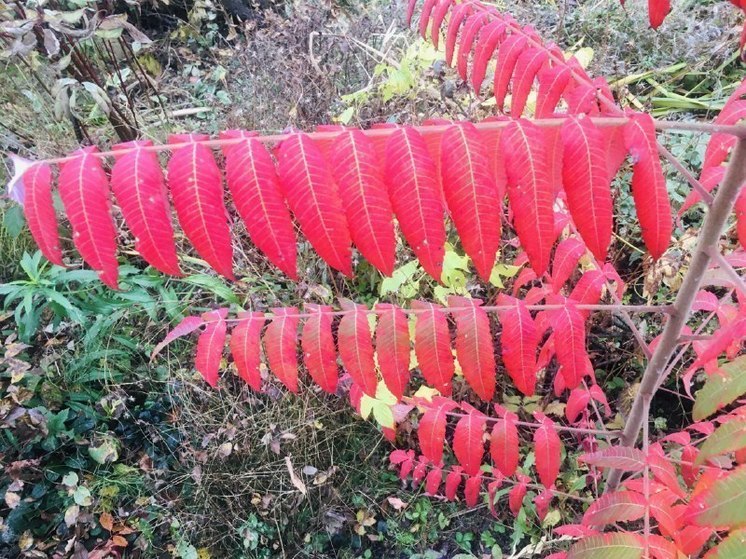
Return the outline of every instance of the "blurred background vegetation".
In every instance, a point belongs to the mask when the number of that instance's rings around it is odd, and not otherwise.
[[[140,262],[124,229],[120,240],[127,258],[119,293],[105,289],[87,269],[53,267],[35,251],[18,206],[0,197],[0,465],[0,557],[175,557],[185,559],[216,557],[502,557],[543,540],[562,515],[562,505],[539,522],[529,503],[516,521],[502,510],[496,522],[484,505],[472,510],[424,497],[418,489],[404,488],[387,467],[388,444],[374,426],[355,418],[344,398],[327,396],[308,386],[297,397],[273,386],[264,396],[254,395],[227,367],[219,391],[210,390],[192,370],[189,341],[172,345],[166,358],[151,364],[147,356],[171,324],[186,314],[227,304],[259,310],[309,301],[331,303],[340,295],[370,304],[380,299],[399,301],[467,292],[486,297],[517,272],[504,262],[488,288],[471,279],[457,243],[448,249],[446,286],[435,286],[412,260],[386,281],[371,268],[361,268],[353,281],[329,272],[305,245],[299,248],[303,281],[294,284],[266,265],[247,242],[236,247],[237,284],[229,284],[209,273],[198,258],[186,258],[184,279],[165,278]],[[102,147],[139,136],[163,143],[169,133],[187,131],[215,132],[236,127],[270,132],[336,122],[364,126],[377,121],[415,122],[434,117],[479,119],[491,113],[490,100],[472,95],[430,46],[403,29],[402,6],[387,0],[101,0],[0,0],[0,150],[31,158],[56,156],[88,142]],[[607,77],[621,103],[673,118],[713,118],[744,73],[735,51],[741,23],[733,6],[712,0],[682,0],[658,32],[648,31],[643,0],[628,0],[624,11],[616,0],[503,1],[497,4],[587,62],[593,74]],[[656,300],[661,287],[677,289],[700,217],[693,213],[679,224],[680,240],[668,259],[652,268],[619,240],[615,259],[635,301]],[[598,323],[595,351],[615,354],[597,373],[619,400],[643,364],[625,330],[612,323]],[[664,140],[677,156],[697,170],[706,138],[692,134],[670,134]],[[619,195],[616,238],[640,246],[630,199]],[[671,196],[681,201],[688,190],[674,174],[669,174]],[[289,465],[309,488],[305,496],[292,484]],[[660,410],[657,425],[663,431],[674,418],[669,410]],[[562,473],[567,488],[583,474],[571,469]],[[0,165],[0,182],[7,182],[12,170]],[[410,441],[412,425],[403,424],[400,437]],[[522,557],[546,554],[527,547]]]

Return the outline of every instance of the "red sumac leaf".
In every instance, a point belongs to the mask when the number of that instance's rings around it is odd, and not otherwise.
[[[497,62],[494,78],[494,87],[493,89],[497,110],[502,111],[510,82],[519,56],[524,51],[528,41],[527,37],[523,33],[515,32],[500,44],[498,51]]]
[[[429,23],[434,6],[438,4],[439,0],[424,0],[420,15],[419,26],[418,30],[423,39],[426,39],[426,35],[428,24]]]
[[[627,472],[639,472],[644,470],[645,464],[645,456],[643,452],[637,449],[626,447],[615,446],[607,448],[591,453],[584,454],[578,458],[578,462],[583,462],[597,467],[618,469]]]
[[[549,489],[544,489],[540,494],[535,497],[534,502],[536,509],[537,515],[540,521],[543,522],[547,514],[549,506],[554,496],[553,492]]]
[[[168,184],[180,226],[199,255],[220,274],[230,279],[234,279],[232,268],[232,243],[223,196],[222,178],[211,149],[200,142],[209,138],[201,134],[176,134],[169,136],[168,143],[183,146],[175,148],[168,164]]]
[[[418,439],[422,453],[426,458],[437,465],[442,462],[443,448],[445,437],[447,418],[447,414],[458,405],[452,400],[440,397],[435,397],[431,404],[427,405],[425,411],[419,420],[418,433]]]
[[[400,227],[405,238],[412,248],[425,271],[439,282],[441,278],[445,239],[445,226],[437,173],[435,164],[429,154],[424,139],[414,128],[401,128],[392,133],[386,144],[386,177],[388,182],[389,196]]]
[[[575,388],[570,394],[565,409],[565,415],[569,423],[574,424],[586,409],[591,399],[590,393],[583,388]]]
[[[195,367],[209,385],[214,388],[217,386],[219,368],[225,343],[227,327],[225,320],[228,309],[224,308],[212,311],[203,314],[202,318],[206,325],[198,340],[195,362]]]
[[[374,359],[374,353],[366,310],[364,306],[355,304],[347,300],[342,300],[342,308],[348,312],[340,321],[337,334],[338,338],[338,350],[345,368],[352,378],[362,389],[364,393],[370,396],[375,396],[377,385],[377,378]]]
[[[508,296],[502,292],[498,297],[497,302],[499,306],[511,306],[512,308],[497,311],[502,328],[501,338],[502,356],[507,372],[520,392],[528,396],[533,395],[535,389],[537,368],[536,355],[539,339],[534,321],[524,301]]]
[[[535,457],[535,466],[541,482],[546,488],[552,487],[559,473],[561,458],[561,452],[562,444],[557,434],[555,424],[548,418],[536,412],[535,417],[540,421],[541,425],[534,433]]]
[[[167,188],[158,157],[155,152],[142,149],[153,144],[149,141],[136,141],[118,144],[113,147],[114,151],[125,150],[120,154],[116,154],[116,161],[111,172],[111,188],[118,202],[125,222],[135,238],[135,248],[148,263],[164,273],[177,276],[181,275],[179,267],[167,196]]]
[[[643,495],[629,491],[618,491],[611,493],[605,494],[594,501],[586,511],[583,517],[582,523],[586,525],[602,526],[619,522],[633,521],[643,517],[645,510],[645,499]]]
[[[496,369],[489,318],[486,312],[480,308],[483,301],[450,295],[448,302],[451,313],[456,323],[457,331],[455,344],[457,357],[466,381],[479,397],[485,401],[490,401],[494,394],[496,383]]]
[[[260,357],[260,339],[261,331],[265,323],[264,313],[258,312],[239,312],[238,317],[240,321],[231,329],[230,349],[238,374],[254,391],[261,392]]]
[[[448,66],[452,66],[454,53],[459,32],[464,21],[474,8],[470,2],[464,2],[456,5],[451,12],[447,27],[446,40],[445,61]]]
[[[201,327],[205,323],[201,317],[193,316],[187,316],[180,321],[173,329],[169,331],[165,338],[159,343],[155,347],[151,355],[150,360],[154,359],[168,344],[179,338],[187,335]]]
[[[442,470],[439,466],[430,470],[426,476],[425,487],[425,491],[430,495],[437,495],[442,481]]]
[[[633,160],[632,191],[638,218],[642,231],[643,240],[652,257],[656,260],[664,253],[669,244],[672,231],[672,217],[665,177],[658,155],[654,123],[650,115],[641,113],[630,113],[628,122],[624,128],[624,137],[625,145]]]
[[[489,12],[483,11],[477,11],[466,19],[463,30],[460,37],[458,49],[457,70],[461,78],[465,81],[467,80],[468,61],[475,38],[485,24],[489,22],[491,16]]]
[[[563,305],[561,309],[551,311],[551,319],[555,340],[555,347],[557,359],[561,367],[567,389],[577,388],[585,375],[592,373],[592,367],[586,351],[586,342],[585,321],[583,316],[572,299],[560,297],[550,299],[550,303]]]
[[[390,392],[400,400],[403,396],[409,380],[410,345],[408,319],[407,315],[398,306],[386,304],[377,304],[377,310],[382,311],[379,315],[376,330],[376,352],[379,366],[383,380]]]
[[[584,242],[600,262],[605,261],[612,234],[613,206],[610,187],[611,180],[605,152],[606,140],[602,132],[587,118],[567,118],[561,129],[561,136],[563,148],[563,166],[562,170],[563,184],[570,212]]]
[[[298,393],[297,331],[299,322],[298,311],[295,307],[272,308],[273,317],[264,334],[264,346],[270,370],[291,392]]]
[[[484,415],[477,411],[472,410],[459,420],[454,430],[452,447],[455,455],[463,469],[464,473],[470,476],[477,475],[480,469],[484,452],[483,436],[486,419]]]
[[[517,424],[516,426],[517,416],[511,412],[506,412],[504,416],[497,420],[494,424],[490,440],[490,452],[493,463],[503,476],[509,477],[515,474],[519,460],[519,442]]]
[[[35,242],[44,256],[51,262],[60,266],[63,264],[58,230],[58,226],[53,203],[51,184],[52,177],[50,166],[44,163],[37,163],[30,167],[23,175],[23,181],[25,192],[25,198],[23,207],[25,217]]]
[[[522,480],[509,491],[509,508],[514,517],[517,517],[522,507],[523,500],[527,492],[527,482]]]
[[[296,238],[290,214],[283,197],[275,166],[267,149],[259,140],[251,138],[251,133],[240,130],[232,130],[221,133],[221,138],[241,140],[223,147],[226,181],[237,211],[244,223],[251,240],[267,257],[271,262],[292,279],[298,279],[296,267]]]
[[[558,293],[565,283],[570,277],[576,268],[579,261],[586,251],[585,245],[577,239],[573,237],[569,237],[559,243],[555,251],[552,266],[552,287],[555,293]]]
[[[656,29],[661,25],[671,9],[671,5],[670,0],[648,0],[649,20],[652,28]]]
[[[458,466],[454,466],[448,474],[447,473],[445,484],[445,498],[452,502],[455,498],[463,477],[462,468]]]
[[[501,146],[505,155],[508,195],[514,215],[514,223],[520,241],[536,274],[541,277],[547,269],[551,250],[554,239],[553,189],[549,179],[549,167],[544,133],[535,125],[523,119],[511,123],[503,133],[501,139]]]
[[[74,244],[87,264],[97,272],[101,281],[113,289],[118,289],[118,265],[116,257],[116,233],[113,219],[110,210],[110,197],[108,179],[102,167],[100,159],[94,155],[98,150],[94,147],[87,147],[75,151],[72,158],[61,165],[58,189],[72,229]]]
[[[435,49],[438,50],[441,28],[442,24],[446,16],[454,5],[454,0],[440,0],[439,2],[432,12],[431,37],[432,42]]]
[[[516,68],[512,88],[512,93],[510,113],[513,118],[517,118],[522,115],[535,78],[540,69],[544,66],[548,59],[548,53],[546,49],[542,47],[532,47],[524,50],[519,56],[516,62]]]
[[[347,221],[337,189],[330,171],[320,149],[307,134],[299,133],[292,135],[280,144],[277,154],[280,183],[289,205],[300,225],[302,231],[321,258],[331,266],[347,276],[352,276],[352,267],[350,246],[351,242]]]
[[[594,559],[598,558],[631,559],[642,559],[645,549],[640,537],[635,534],[624,532],[615,532],[588,536],[581,539],[570,548],[565,559]]]
[[[361,130],[351,130],[340,133],[332,143],[329,154],[329,160],[339,191],[340,199],[345,210],[352,240],[362,255],[385,275],[389,276],[393,273],[396,242],[392,218],[393,213],[382,171],[382,167],[373,142]]]
[[[454,361],[451,347],[451,341],[447,318],[439,306],[429,302],[413,301],[411,307],[419,311],[416,315],[414,348],[420,370],[425,380],[431,387],[436,388],[442,395],[451,395],[451,384],[455,369]]]
[[[535,114],[536,118],[547,118],[553,114],[559,101],[573,76],[570,67],[565,64],[555,64],[550,67],[546,66],[538,72],[538,89],[536,103]]]
[[[441,147],[441,168],[445,198],[465,251],[471,258],[480,277],[485,281],[489,281],[500,240],[500,219],[501,205],[496,200],[495,184],[490,174],[488,156],[481,141],[479,133],[473,124],[465,122],[450,127],[443,133]]]
[[[478,505],[482,481],[480,473],[478,471],[477,475],[467,478],[465,484],[464,492],[466,507],[472,508]]]
[[[312,379],[325,391],[331,394],[335,393],[338,381],[338,373],[336,353],[332,331],[332,307],[307,304],[305,308],[312,315],[304,322],[301,339],[304,363]]]
[[[504,39],[507,27],[507,23],[501,19],[497,19],[484,26],[481,30],[475,49],[472,68],[471,81],[474,92],[478,94],[480,90],[486,74],[487,67],[496,47]]]

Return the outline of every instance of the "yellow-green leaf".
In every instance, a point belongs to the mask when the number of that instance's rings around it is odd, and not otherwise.
[[[695,465],[700,465],[710,458],[739,450],[746,447],[746,419],[739,419],[730,421],[722,425],[710,435],[705,440],[695,461]]]
[[[721,366],[718,371],[709,376],[702,389],[696,393],[693,415],[694,421],[699,421],[713,414],[718,410],[734,401],[746,392],[746,354],[732,361]]]
[[[707,555],[708,559],[746,559],[746,529],[741,529],[731,533],[714,549]]]
[[[711,486],[698,495],[690,504],[690,509],[693,520],[697,525],[709,527],[716,529],[723,529],[742,526],[746,524],[746,466],[741,466],[728,475],[713,482]]]
[[[644,548],[640,540],[632,534],[626,533],[608,533],[604,534],[595,535],[584,538],[570,548],[566,559],[640,559],[644,553]]]

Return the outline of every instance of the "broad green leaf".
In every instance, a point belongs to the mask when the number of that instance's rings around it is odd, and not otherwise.
[[[719,529],[729,528],[746,525],[746,466],[741,466],[725,477],[715,480],[711,486],[698,495],[690,504],[690,514],[694,523],[698,525]]]
[[[78,486],[73,495],[74,500],[77,505],[84,506],[90,506],[93,502],[89,489],[83,486]]]
[[[705,440],[695,461],[695,465],[700,465],[710,458],[738,450],[742,448],[746,447],[746,419],[739,419],[730,421],[722,425],[710,435]]]
[[[694,421],[700,421],[713,414],[718,410],[734,401],[746,392],[746,354],[732,361],[721,366],[718,371],[709,376],[702,389],[696,393],[693,415]]]
[[[707,555],[707,559],[746,559],[746,529],[741,529],[731,533],[714,549]]]
[[[566,559],[639,559],[643,556],[644,548],[641,542],[635,535],[627,533],[608,533],[606,534],[595,535],[584,538],[570,548]]]
[[[115,441],[111,439],[107,439],[97,446],[92,446],[88,448],[88,452],[92,459],[99,464],[104,464],[108,462],[115,462],[118,458],[118,449]]]

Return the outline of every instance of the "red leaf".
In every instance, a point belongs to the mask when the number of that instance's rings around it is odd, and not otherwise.
[[[540,521],[543,522],[547,514],[549,506],[554,496],[553,492],[549,489],[544,489],[540,494],[535,497],[534,502],[536,509],[537,515]]]
[[[490,453],[494,465],[504,476],[509,477],[515,474],[519,461],[519,442],[517,426],[516,427],[517,416],[511,412],[506,412],[504,416],[494,423],[490,441]]]
[[[389,196],[400,227],[405,238],[413,249],[423,268],[436,280],[440,281],[444,256],[445,228],[443,217],[443,210],[435,165],[427,150],[425,142],[421,135],[413,128],[401,128],[392,133],[386,144],[386,177],[388,182]]]
[[[550,419],[536,412],[535,417],[541,422],[541,426],[534,432],[535,458],[535,466],[541,482],[546,488],[551,487],[554,483],[558,476],[561,462],[561,452],[562,444],[557,434],[555,425]]]
[[[336,353],[332,331],[332,320],[331,307],[308,304],[304,307],[311,317],[307,318],[303,326],[301,341],[304,363],[312,379],[325,391],[331,394],[336,392],[338,380],[338,373]]]
[[[427,384],[436,389],[443,395],[451,395],[451,384],[455,369],[451,345],[451,341],[447,318],[439,306],[429,302],[413,301],[411,306],[415,310],[421,311],[416,313],[415,335],[414,348],[420,370]]]
[[[272,308],[273,317],[264,334],[264,345],[269,367],[273,374],[292,392],[297,393],[298,389],[297,332],[299,320],[297,315],[299,311],[294,307]]]
[[[547,118],[553,114],[559,101],[571,80],[572,74],[570,67],[565,64],[555,64],[551,67],[545,66],[538,74],[538,89],[536,103],[535,114],[536,118]]]
[[[682,477],[687,485],[690,487],[694,486],[699,473],[699,467],[694,466],[695,461],[699,453],[697,448],[687,443],[682,449],[681,464],[681,471]]]
[[[493,89],[497,110],[502,111],[504,106],[504,102],[519,55],[525,50],[528,40],[526,36],[519,32],[515,32],[502,42],[498,50],[498,52]]]
[[[537,276],[542,276],[547,269],[552,245],[554,240],[553,189],[549,179],[549,165],[544,135],[540,129],[528,121],[518,120],[510,124],[502,136],[501,147],[506,156],[507,187],[508,195],[514,215],[514,223],[521,243]]]
[[[537,368],[536,356],[539,340],[535,324],[524,301],[509,296],[501,292],[497,301],[500,306],[513,306],[513,308],[498,311],[499,320],[502,326],[501,340],[502,356],[507,372],[520,392],[528,396],[534,395]]]
[[[713,167],[709,167],[703,168],[699,181],[702,187],[708,192],[710,192],[721,183],[724,177],[727,167],[720,165]],[[678,212],[678,216],[682,216],[687,211],[702,199],[698,190],[691,190],[682,204]]]
[[[609,173],[605,151],[606,140],[602,132],[587,118],[567,118],[561,129],[561,136],[563,147],[563,164],[562,173],[564,189],[567,196],[568,207],[575,223],[585,243],[600,262],[605,261],[612,234],[613,205],[610,188],[611,179]]]
[[[577,461],[600,467],[619,469],[628,472],[638,472],[643,471],[645,464],[645,456],[643,452],[637,449],[626,447],[616,446],[580,456]]]
[[[431,39],[434,47],[437,51],[439,44],[440,32],[442,24],[448,12],[450,11],[454,4],[454,0],[440,0],[438,4],[435,8],[432,14],[431,33]]]
[[[339,353],[345,368],[352,378],[368,396],[375,396],[377,385],[377,378],[374,359],[374,353],[366,310],[364,306],[355,304],[347,300],[342,300],[342,308],[349,312],[341,318],[337,334]]]
[[[481,466],[484,452],[483,436],[486,419],[484,415],[475,410],[472,410],[459,420],[454,430],[452,448],[457,459],[463,468],[465,475],[474,476],[478,474]]]
[[[472,508],[478,505],[482,480],[479,472],[477,475],[467,478],[464,490],[466,507]]]
[[[419,33],[423,39],[426,39],[426,34],[428,25],[431,15],[433,8],[438,2],[440,0],[424,0],[423,6],[420,14],[419,27]]]
[[[453,220],[465,251],[471,258],[480,277],[485,281],[489,281],[500,240],[500,220],[501,206],[496,200],[495,184],[490,174],[488,156],[476,127],[472,124],[464,122],[450,127],[442,135],[441,152],[441,168],[445,198]]]
[[[204,313],[202,317],[206,325],[198,340],[195,362],[195,367],[209,385],[214,388],[217,386],[219,368],[225,343],[227,327],[225,320],[228,310],[224,308]]]
[[[451,471],[447,475],[445,485],[445,496],[447,500],[452,501],[455,499],[457,492],[462,480],[462,469],[458,466],[454,466]]]
[[[509,495],[509,507],[514,517],[517,517],[522,507],[523,500],[527,492],[527,481],[521,481],[510,490]]]
[[[478,11],[467,18],[462,32],[460,38],[458,50],[457,70],[461,78],[465,81],[467,81],[468,61],[475,38],[480,31],[490,20],[490,13],[483,11]]]
[[[735,204],[735,210],[737,221],[737,233],[740,244],[743,249],[746,250],[746,189],[740,193]]]
[[[271,262],[292,279],[297,280],[296,259],[296,237],[290,214],[283,197],[275,167],[269,152],[259,140],[251,138],[251,133],[239,130],[230,130],[222,133],[220,138],[242,140],[236,143],[224,146],[223,151],[225,158],[225,177],[234,203],[252,241],[267,257]]]
[[[640,519],[645,513],[645,499],[643,495],[629,491],[620,491],[606,494],[595,500],[586,511],[581,522],[585,525],[603,526],[609,524],[620,522],[632,521]]]
[[[352,240],[362,255],[385,275],[389,276],[393,273],[396,242],[392,218],[393,212],[374,143],[361,130],[351,130],[339,134],[333,141],[329,155],[329,160],[347,218]]]
[[[429,471],[426,477],[425,486],[425,491],[430,495],[435,495],[438,493],[440,486],[442,482],[442,472],[441,468],[437,467]]]
[[[376,352],[378,359],[378,363],[384,383],[392,394],[400,401],[403,396],[409,381],[410,345],[408,319],[406,314],[397,306],[386,304],[378,304],[376,308],[382,312],[379,316],[376,331]]]
[[[87,147],[74,151],[74,158],[61,165],[59,180],[59,193],[72,229],[74,244],[87,264],[97,272],[101,281],[113,289],[117,289],[118,267],[116,256],[116,233],[113,219],[110,212],[110,195],[107,177],[102,167],[100,159],[94,155],[98,150],[94,147]]]
[[[261,331],[265,323],[264,313],[258,312],[239,312],[238,318],[242,320],[231,329],[230,349],[238,374],[254,391],[261,392],[260,357],[260,339]]]
[[[230,231],[223,199],[223,190],[220,172],[210,148],[198,142],[208,139],[206,135],[199,134],[169,135],[169,144],[187,144],[174,150],[168,165],[168,184],[180,226],[200,256],[220,274],[230,279],[234,279],[232,268],[232,247]]]
[[[493,469],[493,474],[497,479],[493,480],[488,483],[487,491],[488,495],[488,504],[490,511],[493,517],[498,518],[495,508],[497,497],[497,492],[500,488],[503,482],[502,475],[500,472]]]
[[[582,388],[575,388],[570,394],[565,409],[565,414],[569,423],[573,424],[577,422],[582,413],[586,410],[591,399],[590,393],[586,390]]]
[[[598,304],[602,296],[603,288],[606,283],[606,277],[600,270],[590,270],[583,274],[571,292],[570,298],[580,304]],[[585,310],[581,311],[585,319],[590,315],[590,311]]]
[[[452,11],[449,19],[446,37],[445,61],[448,66],[452,66],[454,52],[459,31],[465,19],[473,10],[473,5],[469,2],[464,2],[457,5]]]
[[[526,48],[520,55],[516,62],[516,68],[512,88],[512,94],[510,114],[513,118],[517,118],[522,115],[535,78],[542,67],[548,61],[548,53],[546,49],[542,47]]]
[[[407,6],[406,19],[407,27],[410,27],[414,13],[415,8],[418,0],[408,0]]]
[[[553,297],[550,303],[563,305],[562,309],[551,311],[552,328],[555,336],[555,348],[558,361],[561,367],[567,388],[572,390],[578,386],[585,375],[592,373],[593,369],[586,351],[586,342],[585,321],[583,316],[572,299]]]
[[[560,242],[555,251],[552,267],[552,287],[555,293],[558,293],[575,270],[580,259],[586,253],[586,248],[584,244],[574,237],[569,237]]]
[[[505,21],[498,19],[487,24],[481,30],[475,49],[472,67],[471,82],[474,90],[478,95],[486,74],[487,67],[496,47],[505,37],[507,26]]]
[[[451,313],[456,323],[457,331],[455,342],[457,357],[467,383],[483,401],[490,401],[494,394],[496,382],[496,368],[489,319],[486,312],[480,308],[483,301],[450,295],[448,302]]]
[[[307,134],[299,133],[291,136],[280,144],[277,155],[280,183],[290,207],[300,225],[302,231],[321,258],[331,266],[347,276],[352,276],[352,267],[350,245],[351,241],[347,222],[333,178],[320,149]]]
[[[665,178],[658,155],[654,124],[651,115],[640,113],[631,113],[628,121],[624,128],[625,145],[632,156],[634,164],[633,168],[632,189],[635,205],[642,232],[643,241],[654,259],[659,259],[669,245],[672,229],[672,218]]]
[[[429,460],[437,465],[441,464],[442,460],[446,426],[448,412],[449,412],[458,405],[450,399],[439,397],[434,397],[432,404],[427,405],[425,411],[419,421],[418,432],[418,438],[422,454]]]
[[[193,316],[187,316],[180,321],[179,324],[169,331],[165,338],[155,346],[150,358],[152,360],[169,344],[179,338],[187,335],[199,328],[205,323],[201,317]]]
[[[648,0],[649,20],[652,28],[656,29],[661,25],[671,9],[670,0]]]
[[[52,263],[63,266],[58,230],[58,225],[54,208],[51,187],[51,170],[48,164],[38,163],[28,169],[23,176],[23,182],[25,191],[24,214],[35,242],[44,256]]]
[[[164,273],[177,276],[181,275],[174,240],[174,235],[167,197],[167,189],[158,157],[155,152],[142,149],[153,144],[149,141],[136,141],[114,145],[113,150],[127,150],[124,154],[116,155],[116,161],[111,172],[111,187],[120,207],[124,219],[135,238],[135,248],[148,263]]]
[[[675,543],[655,534],[648,534],[648,547],[652,559],[677,559],[678,554]]]
[[[648,465],[655,480],[664,485],[676,495],[683,498],[685,493],[680,486],[679,481],[672,463],[665,455],[659,442],[650,446],[648,454]]]

